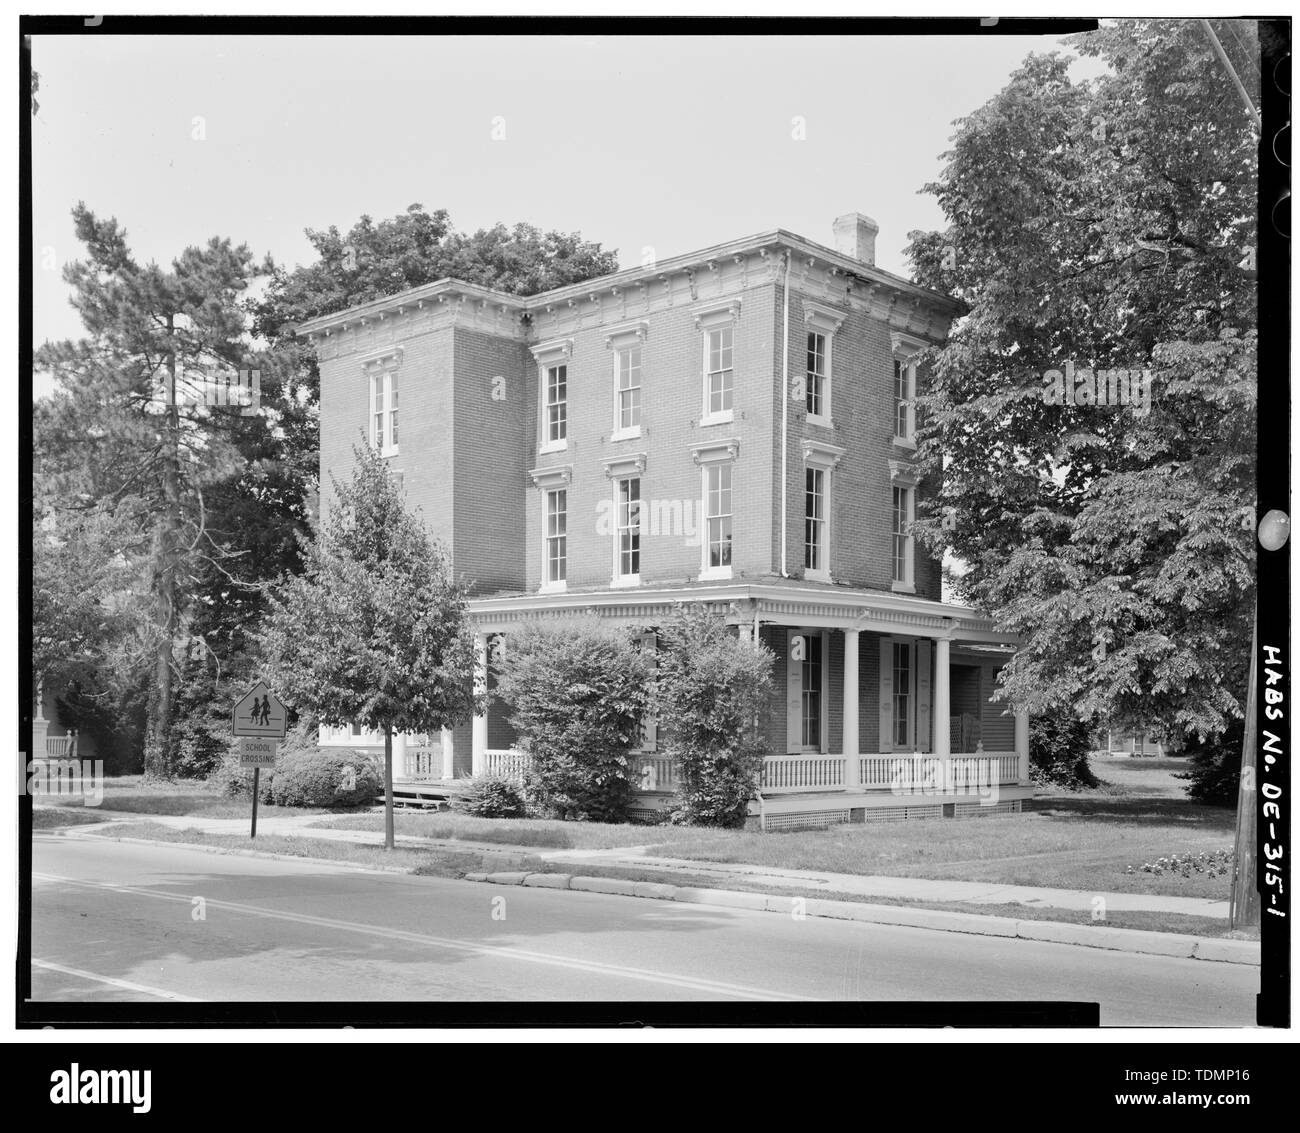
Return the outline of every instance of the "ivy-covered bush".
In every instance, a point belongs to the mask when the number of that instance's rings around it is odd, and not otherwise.
[[[630,755],[639,742],[641,721],[648,702],[649,665],[630,629],[605,625],[593,618],[559,625],[531,626],[509,637],[496,659],[497,696],[509,706],[511,723],[532,760],[530,788],[541,807],[558,818],[617,822],[625,820],[635,788]]]
[[[1237,805],[1244,729],[1244,721],[1235,720],[1218,736],[1203,740],[1189,739],[1183,749],[1190,765],[1187,772],[1176,774],[1176,778],[1189,781],[1185,791],[1195,801],[1209,805],[1232,806]]]
[[[743,826],[750,800],[757,796],[766,747],[762,725],[772,699],[774,655],[764,646],[742,641],[728,631],[724,618],[691,609],[661,628],[655,708],[660,735],[665,738],[665,753],[675,760],[675,773],[680,785],[679,801],[670,814],[674,823],[726,827]]]
[[[375,762],[368,754],[347,748],[314,747],[292,751],[277,758],[272,798],[276,805],[306,807],[355,806],[374,801],[384,791],[383,776]]]
[[[1089,765],[1091,738],[1089,726],[1066,711],[1031,715],[1029,733],[1030,772],[1034,782],[1072,789],[1096,787],[1100,784]]]
[[[529,815],[523,782],[519,779],[489,772],[473,778],[466,789],[455,802],[454,809],[463,813],[484,818],[521,818]]]

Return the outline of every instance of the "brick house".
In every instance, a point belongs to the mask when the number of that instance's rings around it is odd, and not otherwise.
[[[679,603],[703,602],[725,613],[742,637],[764,641],[778,658],[763,794],[753,808],[766,828],[1013,809],[1028,795],[1028,718],[990,701],[997,670],[1016,644],[972,610],[942,602],[940,566],[907,533],[923,485],[915,470],[916,355],[945,338],[959,303],[874,267],[875,222],[853,213],[835,220],[833,249],[780,229],[525,298],[445,279],[302,325],[320,360],[321,481],[346,472],[353,444],[364,437],[390,460],[408,497],[446,546],[456,572],[471,581],[479,680],[487,680],[492,640],[531,620],[593,613],[651,629]],[[468,726],[399,743],[398,778],[445,781],[522,762],[501,705]],[[646,808],[660,807],[673,791],[673,769],[649,729],[641,759]],[[320,742],[373,746],[378,737],[326,729]]]

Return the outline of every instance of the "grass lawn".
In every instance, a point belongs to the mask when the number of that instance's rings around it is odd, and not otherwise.
[[[398,834],[552,848],[590,849],[643,846],[650,855],[763,866],[861,874],[980,881],[1073,889],[1228,899],[1230,878],[1193,873],[1190,877],[1141,872],[1142,864],[1163,856],[1232,848],[1235,814],[1231,809],[1201,806],[1188,800],[1173,774],[1186,768],[1184,760],[1096,759],[1093,765],[1104,786],[1089,791],[1041,794],[1030,812],[957,821],[940,819],[834,827],[823,831],[769,833],[531,820],[490,820],[455,814],[397,814]],[[320,825],[381,831],[382,816],[370,814],[320,821]]]
[[[76,825],[96,824],[104,821],[107,817],[98,813],[97,808],[86,808],[64,806],[56,808],[33,808],[32,819],[34,830],[57,828]]]
[[[96,807],[84,807],[88,811],[111,811],[161,815],[200,816],[212,818],[248,818],[251,813],[251,799],[232,798],[221,793],[203,780],[177,780],[170,783],[145,783],[141,775],[105,778],[103,801]],[[281,807],[259,802],[259,814],[269,817],[338,814],[341,809]],[[52,805],[80,809],[86,805],[79,799],[62,799],[57,796],[46,796],[41,800]]]

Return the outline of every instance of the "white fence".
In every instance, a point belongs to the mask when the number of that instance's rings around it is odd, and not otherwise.
[[[842,789],[845,785],[846,759],[842,756],[811,754],[766,757],[761,782],[761,789],[765,794]]]

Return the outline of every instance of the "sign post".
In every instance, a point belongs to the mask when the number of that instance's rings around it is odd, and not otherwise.
[[[254,770],[250,838],[255,838],[260,784],[260,771],[262,767],[274,768],[277,740],[285,738],[287,727],[287,712],[282,702],[272,693],[264,682],[260,681],[236,703],[232,711],[232,732],[241,742],[241,768]]]

